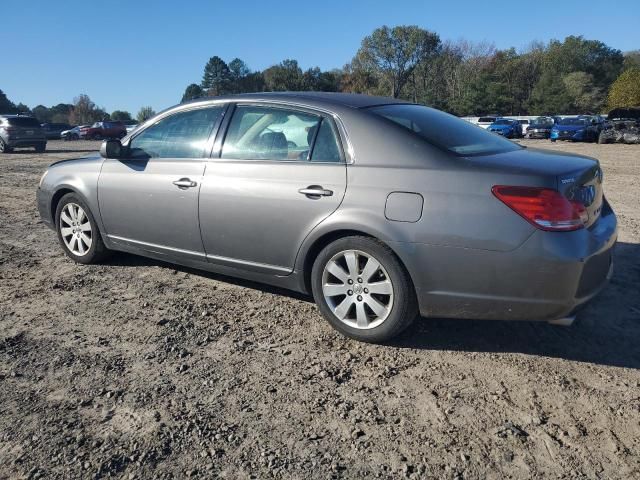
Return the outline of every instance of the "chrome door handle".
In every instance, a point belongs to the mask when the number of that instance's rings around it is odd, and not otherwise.
[[[181,178],[181,179],[171,182],[176,186],[181,189],[184,189],[197,186],[197,182],[193,181],[188,178]]]
[[[310,187],[300,189],[297,191],[301,194],[303,194],[309,197],[332,196],[334,191],[325,189],[320,186],[314,185],[308,186]]]

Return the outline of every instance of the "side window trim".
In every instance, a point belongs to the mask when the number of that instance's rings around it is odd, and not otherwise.
[[[314,133],[311,144],[307,153],[307,157],[306,161],[311,162],[312,155],[315,148],[317,138],[323,123],[325,121],[325,117],[321,116],[315,132]]]
[[[319,110],[297,104],[281,102],[264,102],[252,100],[244,102],[238,101],[230,102],[224,114],[215,139],[210,158],[213,161],[236,162],[255,162],[285,164],[298,163],[311,163],[319,165],[343,165],[353,163],[354,159],[348,138],[346,136],[346,130],[340,121],[330,112]],[[284,162],[280,160],[258,159],[260,160],[226,159],[222,158],[222,148],[228,132],[234,114],[238,105],[247,106],[252,106],[266,108],[280,108],[318,116],[320,120],[307,156],[307,160],[292,160]],[[340,162],[311,162],[311,158],[320,127],[323,121],[328,121],[332,123],[336,137],[337,145],[340,157]],[[349,148],[349,155],[345,150],[345,139]]]
[[[222,111],[220,115],[213,126],[211,131],[203,148],[202,156],[188,159],[192,161],[206,161],[210,156],[213,146],[213,142],[220,131],[222,125],[226,118],[226,114],[230,106],[230,102],[216,103],[196,105],[192,108],[188,108],[173,110],[159,117],[152,123],[148,123],[141,129],[137,129],[132,136],[128,138],[124,146],[127,150],[127,160],[143,160],[129,156],[129,149],[132,141],[137,137],[148,129],[156,125],[160,122],[174,115],[201,109],[222,107]],[[167,160],[167,158],[148,158],[147,161],[160,161]]]

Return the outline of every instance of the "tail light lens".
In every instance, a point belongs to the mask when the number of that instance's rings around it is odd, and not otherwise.
[[[494,186],[491,191],[496,197],[517,213],[539,229],[549,231],[570,231],[583,228],[588,219],[588,214],[584,206],[580,202],[571,201],[555,190],[546,188],[517,186]]]

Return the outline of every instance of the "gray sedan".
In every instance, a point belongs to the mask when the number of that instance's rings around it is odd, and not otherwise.
[[[202,99],[168,109],[143,124],[123,139],[104,141],[99,155],[54,163],[43,176],[36,197],[43,221],[56,230],[64,252],[76,262],[87,264],[101,261],[111,250],[123,251],[312,294],[322,314],[341,333],[363,341],[385,341],[402,331],[418,316],[516,320],[542,320],[569,324],[578,308],[600,291],[612,273],[611,250],[616,240],[616,217],[603,195],[602,172],[597,161],[586,157],[528,149],[440,111],[392,99],[350,94],[308,93],[266,93]]]

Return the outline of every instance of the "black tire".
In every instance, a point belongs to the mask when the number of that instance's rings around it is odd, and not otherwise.
[[[553,143],[557,142],[556,141],[556,139],[549,138],[551,139],[549,140]]]
[[[94,133],[91,137],[90,139],[93,140],[100,140],[102,139],[102,135],[98,133]]]
[[[46,142],[42,142],[35,147],[35,151],[38,153],[42,153],[46,151]]]
[[[10,153],[14,150],[10,147],[9,147],[0,137],[0,153]]]
[[[339,332],[349,337],[360,341],[374,343],[385,342],[396,336],[409,327],[418,315],[418,309],[415,289],[408,273],[395,254],[388,246],[373,238],[361,236],[349,236],[337,240],[326,246],[318,255],[314,262],[311,275],[311,283],[314,299],[325,319]],[[378,325],[372,328],[364,329],[353,327],[342,321],[335,315],[325,299],[322,287],[324,269],[328,262],[342,251],[357,250],[375,258],[382,266],[387,273],[393,289],[393,302],[386,318]]]
[[[87,205],[81,197],[74,193],[68,193],[61,198],[56,208],[55,217],[55,228],[60,243],[66,255],[77,263],[86,264],[94,264],[99,263],[109,256],[110,251],[105,247],[95,219]],[[63,239],[61,228],[61,214],[64,208],[71,203],[78,205],[83,209],[89,221],[91,228],[91,245],[87,252],[83,255],[76,255],[70,250]]]

